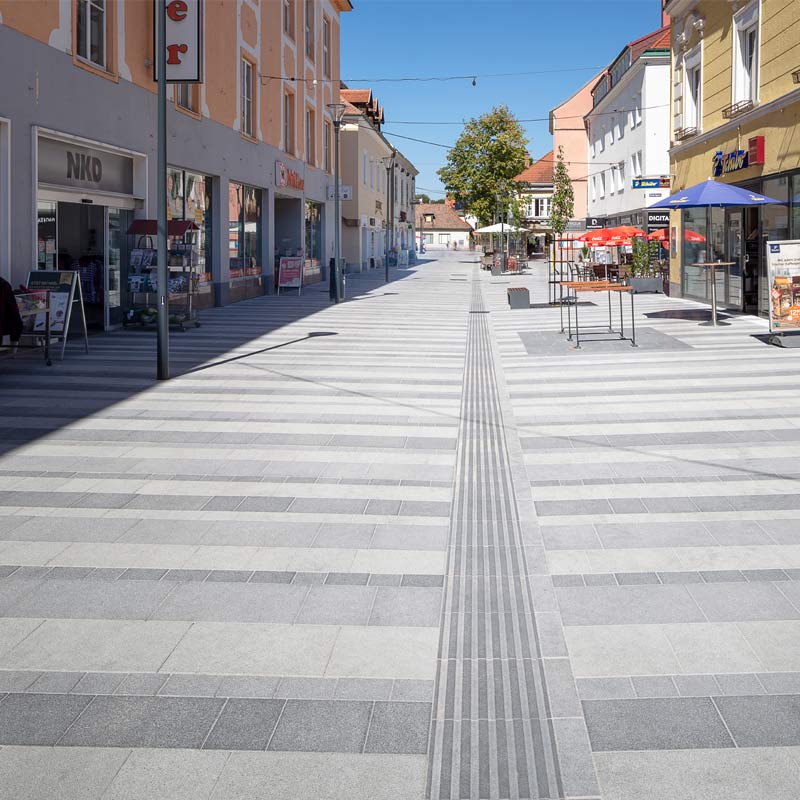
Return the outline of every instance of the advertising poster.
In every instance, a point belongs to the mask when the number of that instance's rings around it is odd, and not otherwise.
[[[303,257],[281,257],[279,263],[279,272],[278,289],[285,288],[295,288],[300,292],[302,285],[303,261]]]
[[[800,330],[800,241],[767,241],[767,261],[770,292],[770,328],[772,332],[780,332]]]
[[[29,273],[27,288],[33,290],[46,290],[50,292],[51,334],[64,334],[66,326],[69,324],[70,312],[76,286],[78,273],[73,271],[54,271],[34,270]],[[46,327],[45,314],[36,315],[34,326],[35,332],[44,332]]]

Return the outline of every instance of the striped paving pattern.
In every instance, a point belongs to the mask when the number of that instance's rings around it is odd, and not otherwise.
[[[341,798],[401,800],[424,797],[428,748],[462,387],[471,265],[456,262],[400,272],[388,288],[377,275],[350,279],[353,301],[333,308],[322,289],[311,287],[301,296],[268,297],[205,313],[201,329],[172,336],[173,381],[155,384],[153,334],[132,330],[93,338],[89,357],[74,352],[47,371],[32,357],[0,362],[0,729],[0,795],[16,798]]]
[[[560,334],[558,309],[508,312],[503,289],[488,282],[487,296],[562,624],[562,644],[574,675],[604,800],[663,800],[688,797],[721,800],[735,797],[796,798],[800,793],[800,595],[797,582],[800,552],[800,494],[798,490],[800,421],[794,400],[800,377],[800,354],[766,346],[764,320],[732,316],[730,328],[698,327],[699,305],[657,296],[636,296],[637,326],[648,346],[633,351],[626,343],[593,347],[588,336],[580,352],[554,343]],[[513,281],[529,285],[534,303],[547,298],[542,274]],[[595,306],[580,309],[583,322],[603,324],[603,296],[596,295]]]

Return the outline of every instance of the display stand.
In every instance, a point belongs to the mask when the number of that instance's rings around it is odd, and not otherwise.
[[[46,366],[52,366],[52,361],[50,355],[51,327],[51,292],[47,290],[37,290],[14,295],[23,324],[23,329],[20,337],[33,337],[40,340]],[[11,358],[15,355],[18,349],[24,346],[12,341],[11,346]],[[42,318],[44,323],[43,336],[37,332],[38,324]],[[34,344],[34,348],[39,346]]]
[[[767,241],[766,246],[767,267],[769,284],[770,314],[770,331],[769,344],[792,349],[800,347],[800,240],[785,240],[783,241]]]
[[[303,273],[303,267],[304,259],[301,257],[280,257],[279,262],[278,282],[277,293],[280,294],[281,288],[297,288],[298,296],[302,293]]]
[[[63,360],[69,333],[73,308],[77,305],[79,310],[85,350],[88,355],[89,350],[88,333],[81,285],[78,271],[56,271],[34,270],[28,273],[26,286],[29,290],[50,292],[48,304],[50,320],[48,324],[44,314],[34,322],[34,331],[43,333],[49,325],[50,335],[60,335],[61,351],[60,360]]]
[[[188,230],[182,235],[169,234],[168,261],[169,289],[168,293],[169,313],[169,325],[184,331],[189,325],[200,326],[194,301],[198,278],[195,272],[197,261],[193,231]],[[138,324],[144,326],[156,326],[158,314],[157,250],[152,247],[151,235],[140,236],[136,247],[131,250],[128,275],[128,289],[130,300],[125,317],[125,324]]]

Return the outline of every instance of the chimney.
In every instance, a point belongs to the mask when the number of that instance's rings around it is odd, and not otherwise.
[[[529,153],[526,152],[525,157],[525,168],[529,167],[532,163],[532,159]]]
[[[456,202],[454,198],[449,196],[447,196],[445,200],[445,204],[448,209],[454,210],[455,208]]]
[[[666,27],[670,26],[671,22],[670,17],[662,7],[662,24],[661,22],[662,27]]]

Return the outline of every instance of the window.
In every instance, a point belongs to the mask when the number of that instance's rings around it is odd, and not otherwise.
[[[618,186],[618,192],[623,193],[625,186],[625,161],[620,161],[617,168]]]
[[[683,123],[682,127],[686,129],[701,129],[702,108],[701,104],[702,90],[701,51],[699,47],[685,57],[684,64],[683,107]]]
[[[295,35],[294,22],[294,0],[283,0],[283,29],[285,34],[293,40]]]
[[[105,0],[78,0],[77,5],[76,36],[77,53],[80,58],[105,70],[107,62],[106,45],[106,13]]]
[[[449,244],[450,242],[450,234],[448,233],[440,233],[439,236],[439,244]]]
[[[362,182],[364,187],[368,186],[367,185],[368,177],[368,161],[366,151],[364,151],[362,155]]]
[[[424,235],[424,239],[426,244],[433,244],[434,242],[434,234],[430,233],[425,233]]]
[[[599,147],[599,151],[602,152],[605,150],[605,131],[601,129],[598,141]]]
[[[191,112],[196,112],[194,85],[187,83],[180,83],[175,86],[176,97],[176,104],[181,108]]]
[[[534,217],[539,219],[548,218],[550,214],[550,198],[536,198],[534,201]]]
[[[637,95],[635,98],[635,106],[634,113],[635,125],[638,126],[642,121],[641,95]]]
[[[331,124],[327,120],[324,124],[323,151],[323,164],[325,172],[331,172],[331,155],[330,151],[331,147]]]
[[[616,119],[614,115],[612,115],[609,133],[610,144],[614,144],[615,140]]]
[[[284,151],[289,154],[294,154],[295,150],[295,123],[294,100],[294,95],[290,93],[285,93],[284,98]]]
[[[600,199],[604,198],[606,193],[606,176],[604,171],[600,175]]]
[[[759,4],[757,0],[734,16],[735,31],[734,35],[733,74],[733,104],[758,101],[759,43]]]
[[[253,89],[253,64],[248,60],[243,58],[241,64],[241,132],[248,137],[254,138]]]
[[[306,162],[311,165],[315,164],[316,156],[315,125],[315,114],[313,110],[307,108],[305,121],[306,135],[305,147],[306,151]]]
[[[642,177],[642,151],[638,151],[631,156],[631,161],[632,177]]]
[[[370,188],[373,189],[375,188],[375,162],[372,160],[370,160],[369,165],[369,180]]]
[[[596,175],[592,176],[591,187],[591,197],[593,203],[597,200],[597,179]]]
[[[314,19],[314,0],[306,0],[305,5],[305,48],[306,56],[313,61],[314,57],[315,34]]]
[[[235,278],[261,275],[262,197],[262,190],[231,181],[229,185],[229,226],[228,237],[230,277]]]
[[[323,73],[324,77],[331,77],[331,23],[327,16],[323,16],[322,59],[323,57]]]

